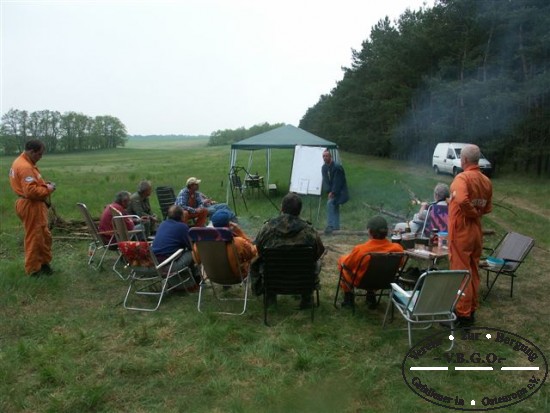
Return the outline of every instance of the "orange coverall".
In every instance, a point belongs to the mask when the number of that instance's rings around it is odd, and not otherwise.
[[[353,272],[358,274],[354,282],[354,286],[357,286],[360,282],[368,266],[370,260],[370,256],[365,257],[359,269],[359,265],[362,257],[366,254],[370,252],[386,253],[393,252],[404,252],[403,248],[400,244],[391,242],[385,238],[383,239],[371,239],[365,243],[355,246],[352,251],[348,254],[340,257],[338,261],[338,268],[341,272],[343,263],[349,271],[344,270],[342,273],[345,279],[351,285],[353,278]],[[351,292],[350,288],[343,282],[339,283],[344,292]]]
[[[492,185],[490,179],[481,173],[478,165],[471,165],[466,167],[464,171],[455,177],[450,187],[448,232],[450,269],[459,270],[468,270],[470,274],[470,281],[462,288],[463,296],[459,299],[455,309],[457,316],[462,317],[469,317],[478,307],[478,294],[480,281],[478,268],[478,264],[482,251],[482,239],[481,216],[492,211]]]
[[[43,264],[49,264],[52,258],[52,236],[48,226],[48,208],[46,202],[51,193],[41,175],[39,170],[26,153],[22,153],[13,163],[9,175],[11,188],[18,196],[15,205],[16,213],[24,225],[25,235],[24,243],[25,255],[25,270],[28,275],[40,271]]]

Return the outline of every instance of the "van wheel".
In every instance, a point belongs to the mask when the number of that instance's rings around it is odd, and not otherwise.
[[[434,165],[433,169],[434,169],[435,174],[438,174],[436,175],[440,174],[439,168],[435,165]]]
[[[460,172],[458,168],[456,167],[454,167],[453,170],[453,176],[457,176]]]

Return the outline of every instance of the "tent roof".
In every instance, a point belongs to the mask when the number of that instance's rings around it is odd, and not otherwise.
[[[286,125],[254,136],[232,144],[230,149],[244,149],[250,150],[270,148],[293,148],[297,145],[311,146],[331,148],[337,148],[336,144],[330,141],[326,140],[304,130],[291,125]]]

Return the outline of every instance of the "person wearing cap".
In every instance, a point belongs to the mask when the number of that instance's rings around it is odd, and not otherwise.
[[[206,197],[205,195],[198,191],[201,180],[191,176],[186,182],[186,186],[180,191],[176,199],[175,204],[181,206],[184,210],[184,221],[186,222],[190,219],[196,219],[196,226],[205,226],[208,217],[213,215],[217,210],[228,210],[232,216],[232,221],[235,221],[235,215],[230,209],[227,204],[222,203],[218,203]]]
[[[236,278],[240,279],[240,274],[246,277],[249,271],[249,267],[252,260],[257,257],[257,249],[251,240],[238,225],[237,223],[230,221],[232,216],[230,211],[222,209],[214,213],[211,219],[212,225],[216,228],[226,228],[230,229],[233,235],[233,245],[227,244],[229,263]],[[200,257],[195,246],[193,251],[196,263],[200,263]],[[235,256],[232,251],[233,247],[235,248],[238,256],[238,263],[235,259]],[[239,262],[240,264],[240,272],[238,266]]]
[[[263,274],[262,253],[267,248],[272,248],[282,246],[302,245],[311,246],[314,250],[317,261],[317,278],[321,268],[321,258],[325,250],[325,248],[317,232],[310,223],[304,220],[299,217],[302,207],[302,201],[298,194],[292,193],[288,193],[282,200],[280,215],[267,221],[260,230],[255,241],[258,251],[259,259],[254,261],[250,268],[250,276],[252,280],[252,287],[253,291],[256,295],[260,295],[264,293],[263,282]],[[301,297],[300,309],[305,309],[310,308],[313,304],[311,295],[305,294]],[[276,295],[267,297],[268,304],[276,304]]]
[[[355,246],[349,254],[342,256],[338,259],[338,268],[349,285],[353,282],[355,286],[359,284],[368,266],[370,259],[370,255],[361,260],[364,255],[371,252],[381,253],[398,252],[403,252],[404,250],[400,244],[391,242],[387,237],[388,233],[388,222],[381,216],[375,216],[368,221],[367,226],[367,230],[370,238],[367,242]],[[354,295],[346,283],[341,282],[340,286],[344,292],[344,300],[341,307],[351,307],[354,299]],[[376,296],[375,291],[367,291],[367,301],[371,309],[376,308]],[[357,274],[357,278],[353,279],[353,274]]]

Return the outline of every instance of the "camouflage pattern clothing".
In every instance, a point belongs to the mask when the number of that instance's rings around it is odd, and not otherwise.
[[[325,249],[323,244],[317,232],[310,223],[296,216],[288,214],[281,214],[280,216],[271,219],[265,223],[260,230],[255,241],[258,251],[259,259],[251,264],[250,271],[253,292],[257,295],[263,294],[262,269],[262,253],[264,249],[286,245],[303,245],[312,246],[316,252],[316,260],[321,257]]]

